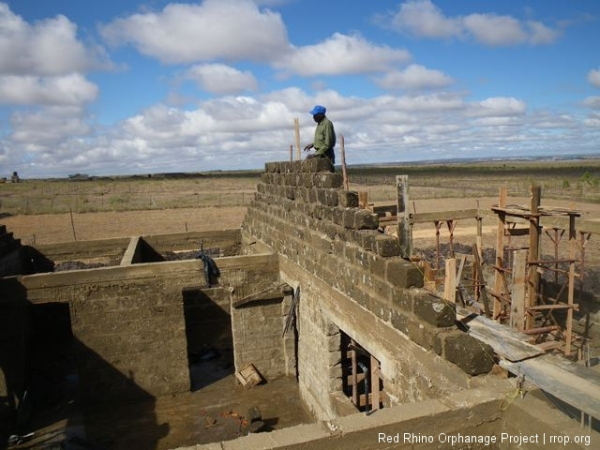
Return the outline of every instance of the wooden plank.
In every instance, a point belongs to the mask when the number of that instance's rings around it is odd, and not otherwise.
[[[518,362],[500,361],[501,366],[517,376],[525,375],[527,381],[537,386],[544,391],[573,406],[595,418],[600,418],[600,374],[591,369],[572,362],[563,357],[550,354],[546,354],[539,357]]]
[[[527,261],[527,250],[519,250],[513,252],[513,275],[511,293],[511,304],[510,327],[519,331],[523,330],[525,326],[525,316],[526,312],[525,307],[526,283]]]
[[[468,329],[468,333],[481,341],[490,345],[499,356],[509,361],[516,362],[544,354],[543,350],[527,342],[531,337],[511,329],[490,319],[470,313],[462,308],[457,308],[457,313],[459,318]]]
[[[476,208],[473,209],[457,210],[427,213],[411,214],[410,219],[410,224],[438,222],[446,222],[451,220],[470,219],[477,219],[480,215],[480,210]]]
[[[480,247],[476,244],[473,248],[473,255],[475,260],[474,265],[476,273],[476,281],[481,284],[480,294],[481,300],[483,304],[485,313],[488,318],[491,317],[491,312],[488,297],[483,275],[481,268],[481,258]]]
[[[446,258],[445,276],[444,299],[452,304],[456,303],[456,258]]]

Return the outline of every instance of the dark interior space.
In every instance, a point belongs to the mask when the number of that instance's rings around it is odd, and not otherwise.
[[[189,364],[191,385],[190,390],[195,391],[213,383],[234,373],[234,366],[233,345],[230,314],[227,310],[229,305],[229,295],[223,288],[202,289],[198,288],[189,288],[182,291],[183,296],[188,358]]]
[[[343,393],[349,398],[359,411],[368,413],[377,409],[381,409],[384,405],[383,381],[379,376],[379,362],[368,353],[364,348],[341,330],[342,371]]]

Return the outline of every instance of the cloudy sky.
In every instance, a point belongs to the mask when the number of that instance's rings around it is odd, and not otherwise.
[[[163,0],[17,0],[0,2],[0,178],[17,170],[22,177],[59,177],[75,173],[98,175],[261,168],[267,161],[288,160],[290,145],[295,144],[294,119],[299,118],[302,146],[311,142],[315,124],[308,112],[315,104],[325,105],[338,133],[345,137],[347,163],[399,162],[467,157],[516,157],[550,155],[600,154],[600,1],[534,0],[472,1],[460,0],[211,0],[170,2]]]

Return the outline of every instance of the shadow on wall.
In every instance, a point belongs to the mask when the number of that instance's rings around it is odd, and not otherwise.
[[[157,443],[169,433],[169,423],[158,424],[155,411],[156,398],[137,385],[135,378],[114,368],[95,352],[72,335],[69,305],[64,303],[32,304],[27,301],[25,289],[16,279],[0,279],[0,289],[3,293],[0,303],[0,449],[6,448],[9,437],[33,434],[18,448],[71,448],[96,448],[129,449],[135,448],[156,449]],[[127,392],[126,398],[136,402],[103,403],[101,399],[115,399],[114,390],[120,393]],[[95,373],[101,378],[92,381],[79,378],[79,373]]]
[[[228,292],[222,288],[203,289],[197,288],[186,288],[182,291],[184,306],[185,325],[191,386],[190,391],[196,391],[234,373],[232,328],[231,327],[231,317],[228,311],[230,301]]]

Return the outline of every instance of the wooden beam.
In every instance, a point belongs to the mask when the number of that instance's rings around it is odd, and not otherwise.
[[[528,341],[531,337],[511,329],[488,318],[471,313],[463,308],[457,307],[457,314],[459,319],[468,329],[469,334],[483,342],[488,344],[493,348],[495,353],[509,361],[520,361],[544,354],[544,351],[536,346],[528,343]]]
[[[480,215],[480,210],[476,208],[475,209],[471,209],[437,212],[427,213],[411,214],[410,219],[410,224],[437,222],[435,221],[444,222],[453,220],[468,219],[477,219]]]
[[[600,418],[600,374],[592,369],[581,366],[561,356],[546,354],[539,357],[517,362],[500,361],[501,366],[517,376],[525,376],[527,381],[537,386],[544,391],[587,414],[595,418]]]

